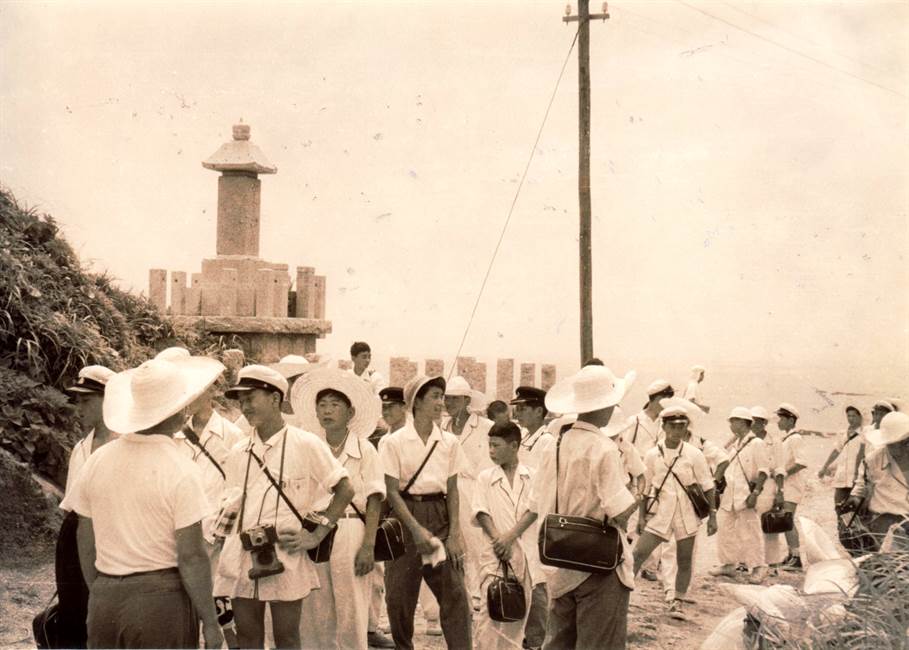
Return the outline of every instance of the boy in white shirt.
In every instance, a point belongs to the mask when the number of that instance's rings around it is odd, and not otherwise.
[[[485,541],[479,559],[479,569],[481,577],[481,594],[485,595],[485,589],[495,575],[503,576],[504,566],[522,582],[527,609],[523,620],[510,622],[499,622],[491,620],[486,601],[482,604],[478,615],[476,646],[479,650],[521,648],[524,637],[524,626],[531,609],[531,596],[538,587],[545,596],[545,576],[539,561],[534,522],[537,514],[527,511],[532,471],[518,461],[518,452],[521,441],[521,430],[515,423],[495,424],[489,432],[489,455],[496,466],[482,470],[477,479],[472,508],[472,524],[481,528],[485,534]]]

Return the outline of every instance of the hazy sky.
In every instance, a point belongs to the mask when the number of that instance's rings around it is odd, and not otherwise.
[[[451,357],[455,352],[575,30],[561,21],[564,2],[498,2],[102,3],[0,3],[0,181],[22,201],[54,215],[82,257],[145,292],[149,267],[198,272],[202,257],[214,257],[217,175],[199,164],[230,138],[231,126],[242,118],[279,173],[262,177],[262,258],[315,268],[328,277],[327,312],[335,331],[319,348],[342,358],[351,340],[367,338],[381,354]],[[637,365],[684,376],[689,365],[831,368],[903,393],[909,368],[909,267],[907,263],[909,3],[798,2],[610,2],[611,21],[591,24],[595,351],[620,372]],[[472,356],[577,365],[577,63],[572,55],[463,352]]]

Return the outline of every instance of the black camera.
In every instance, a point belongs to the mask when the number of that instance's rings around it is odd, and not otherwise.
[[[286,567],[277,559],[275,545],[278,539],[275,527],[270,525],[265,525],[252,528],[240,533],[240,537],[243,549],[250,552],[252,560],[252,566],[248,572],[249,579],[257,579],[282,573]]]

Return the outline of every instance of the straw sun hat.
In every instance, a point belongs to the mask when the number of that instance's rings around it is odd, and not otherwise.
[[[179,412],[202,394],[226,369],[219,361],[206,357],[185,357],[171,361],[157,358],[145,362],[138,367],[115,374],[107,382],[103,407],[103,417],[106,427],[117,433],[131,433],[151,428]]]
[[[577,373],[555,384],[548,392],[545,399],[545,404],[548,410],[558,413],[586,413],[603,409],[618,404],[634,381],[637,373],[630,371],[622,378],[617,377],[605,366],[590,365],[584,367]]]
[[[461,376],[456,376],[446,383],[445,394],[447,396],[470,397],[469,409],[476,411],[485,411],[487,405],[487,401],[485,395],[478,391],[472,389],[466,379]]]
[[[295,414],[299,415],[302,429],[322,435],[324,431],[317,416],[316,402],[317,396],[321,391],[329,389],[337,391],[347,396],[355,412],[348,425],[349,431],[359,438],[365,438],[372,434],[381,415],[381,402],[368,382],[350,372],[332,368],[318,368],[301,375],[294,384],[291,390],[291,404]]]

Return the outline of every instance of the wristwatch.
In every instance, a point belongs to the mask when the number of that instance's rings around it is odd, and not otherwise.
[[[318,524],[328,528],[334,528],[337,524],[337,522],[332,522],[327,516],[317,513],[313,515],[314,519]]]

